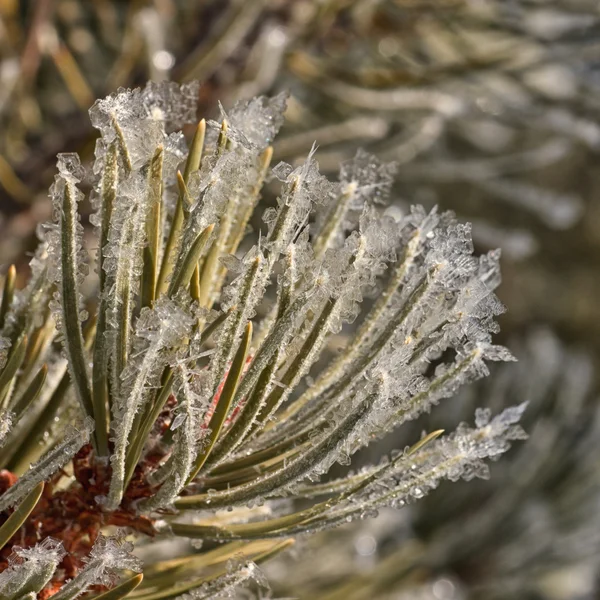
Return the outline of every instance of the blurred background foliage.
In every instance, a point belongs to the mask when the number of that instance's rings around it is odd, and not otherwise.
[[[219,100],[227,108],[237,99],[291,90],[285,128],[275,145],[275,160],[297,161],[317,142],[317,157],[324,172],[333,172],[360,147],[398,165],[394,210],[405,210],[413,202],[453,209],[472,222],[478,250],[502,247],[504,282],[498,294],[511,310],[501,319],[504,337],[526,365],[503,379],[519,378],[519,387],[498,392],[479,386],[476,405],[498,397],[505,404],[540,397],[529,417],[530,428],[547,428],[532,437],[528,453],[516,458],[531,466],[531,477],[518,492],[516,483],[497,503],[520,508],[485,528],[489,539],[472,541],[469,552],[435,542],[450,523],[464,524],[472,506],[483,504],[514,480],[512,461],[501,468],[497,481],[447,495],[445,485],[414,512],[366,525],[379,533],[333,532],[308,554],[328,562],[338,546],[365,559],[361,564],[381,569],[373,576],[389,583],[404,578],[401,555],[432,540],[438,562],[427,571],[443,573],[443,584],[406,592],[410,598],[461,597],[461,580],[491,580],[490,570],[503,582],[510,570],[498,555],[517,557],[514,548],[546,531],[542,515],[554,516],[586,559],[599,549],[596,538],[582,542],[581,516],[590,512],[589,528],[598,525],[597,495],[593,507],[558,491],[577,457],[598,454],[587,432],[596,418],[593,374],[581,375],[582,364],[591,372],[600,355],[600,181],[596,168],[600,143],[600,9],[596,0],[152,0],[113,1],[109,0],[0,0],[0,262],[25,264],[33,245],[35,225],[51,213],[46,190],[54,174],[56,153],[75,150],[90,161],[95,141],[86,113],[93,100],[122,87],[142,85],[149,79],[201,80],[200,114],[215,116]],[[545,583],[523,597],[591,597],[594,576],[577,574],[585,591],[561,591],[545,571],[568,561],[539,552],[527,579],[543,562]],[[463,397],[430,427],[453,426],[472,409]],[[295,595],[305,581],[307,598],[317,596],[303,569],[279,588]],[[349,573],[331,567],[322,586],[334,589]],[[361,535],[373,538],[377,551],[355,546]],[[594,461],[580,461],[592,488]],[[391,562],[373,561],[383,542]],[[485,597],[517,597],[516,593],[504,594],[485,588]],[[537,456],[551,456],[551,468],[535,462]],[[366,585],[362,597],[385,597]],[[540,324],[553,330],[553,334],[530,333]],[[533,366],[541,362],[556,366],[545,373]],[[550,545],[564,539],[554,532],[548,539]],[[498,528],[512,540],[498,542]],[[411,566],[407,581],[424,565]],[[299,563],[316,573],[316,563]],[[550,443],[561,439],[562,453]]]

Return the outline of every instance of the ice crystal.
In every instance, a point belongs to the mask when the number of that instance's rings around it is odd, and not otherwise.
[[[277,133],[283,123],[283,114],[285,110],[288,93],[282,93],[273,98],[260,97],[244,102],[238,102],[228,113],[221,107],[221,117],[229,123],[228,135],[235,141],[247,145],[253,146],[261,150],[272,144]],[[220,128],[220,123],[215,125]]]
[[[133,571],[137,572],[141,571],[141,562],[131,554],[133,543],[126,542],[119,538],[112,538],[99,535],[89,555],[85,560],[85,565],[79,574],[64,585],[62,589],[53,596],[57,600],[75,599],[85,592],[92,586],[99,585],[108,586],[115,583],[117,573],[123,570]]]
[[[14,554],[10,557],[8,568],[0,574],[0,593],[4,598],[22,597],[29,593],[38,591],[49,581],[58,565],[64,557],[66,553],[61,543],[51,538],[47,538],[30,548],[14,547]]]
[[[240,564],[239,561],[231,561],[227,568],[227,573],[223,575],[216,581],[212,583],[203,585],[187,593],[177,596],[177,600],[204,600],[224,598],[234,598],[238,589],[250,581],[256,582],[261,587],[263,591],[269,589],[268,583],[257,565],[251,561]]]
[[[25,509],[46,482],[45,501],[57,522],[70,524],[68,510],[79,497],[86,507],[86,530],[75,525],[51,529],[78,556],[69,578],[62,570],[52,575],[58,600],[76,597],[95,585],[112,586],[116,569],[139,570],[128,545],[103,536],[104,525],[129,526],[139,537],[170,532],[185,539],[231,541],[212,576],[197,579],[191,554],[182,565],[188,579],[169,592],[169,597],[216,598],[258,575],[256,564],[291,545],[290,536],[373,516],[380,508],[420,499],[441,481],[485,475],[485,459],[494,459],[523,434],[516,426],[522,407],[494,417],[478,412],[475,430],[464,425],[444,439],[436,432],[381,464],[329,484],[317,482],[336,462],[346,466],[355,452],[454,394],[460,386],[487,374],[486,362],[511,360],[511,354],[491,341],[503,306],[493,293],[499,282],[499,252],[474,257],[469,225],[458,224],[453,214],[415,208],[397,220],[384,211],[395,168],[362,151],[341,169],[338,182],[321,175],[313,151],[300,166],[278,164],[270,178],[271,142],[281,124],[287,95],[251,100],[223,113],[221,123],[200,121],[186,157],[181,134],[169,130],[192,117],[195,87],[152,83],[143,90],[124,90],[96,103],[89,113],[100,133],[91,177],[95,227],[99,238],[96,271],[99,290],[94,302],[82,296],[87,264],[77,209],[84,195],[78,186],[88,178],[75,154],[61,154],[52,193],[54,221],[42,229],[42,248],[34,260],[32,284],[14,301],[0,335],[7,339],[7,363],[0,375],[0,404],[6,415],[22,413],[32,402],[36,409],[23,428],[32,435],[19,442],[7,416],[2,419],[9,451],[0,455],[20,476],[0,497],[0,511]],[[267,179],[280,188],[273,206],[264,211],[261,232],[248,236],[248,224]],[[55,331],[42,303],[51,290],[44,282],[45,271],[55,289],[52,307],[69,371],[52,352]],[[25,539],[37,538],[54,525],[33,513],[24,524]],[[330,496],[299,511],[284,498]],[[347,337],[345,348],[331,359],[332,342],[338,334]],[[63,429],[77,413],[85,415],[83,427]],[[221,568],[237,547],[242,554],[231,568]],[[27,334],[38,342],[28,349]],[[94,319],[84,310],[93,305]]]

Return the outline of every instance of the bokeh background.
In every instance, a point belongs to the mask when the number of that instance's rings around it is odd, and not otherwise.
[[[199,100],[201,116],[213,117],[239,99],[290,90],[286,124],[275,145],[275,161],[299,162],[316,142],[320,169],[331,174],[360,147],[398,165],[392,210],[405,211],[413,203],[450,209],[473,223],[473,237],[479,251],[502,247],[503,281],[498,294],[510,310],[501,317],[501,339],[517,354],[522,364],[508,367],[426,420],[382,443],[380,450],[404,446],[424,428],[455,425],[461,420],[471,420],[475,406],[500,406],[531,400],[526,426],[532,438],[492,471],[492,481],[445,486],[401,515],[393,514],[317,538],[295,556],[270,567],[275,597],[336,598],[592,598],[596,597],[600,530],[600,447],[595,372],[600,354],[600,155],[600,8],[594,0],[135,0],[0,0],[0,265],[17,264],[24,276],[37,224],[50,216],[48,193],[58,152],[76,151],[89,162],[96,141],[86,113],[93,101],[123,87],[141,86],[148,80],[202,81]]]

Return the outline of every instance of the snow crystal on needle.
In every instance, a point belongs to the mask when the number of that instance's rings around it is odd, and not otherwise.
[[[142,92],[142,102],[146,109],[147,113],[155,119],[164,121],[168,129],[181,128],[184,124],[195,122],[197,117],[198,94],[200,87],[199,82],[194,81],[180,85],[174,82],[154,82],[150,81]]]
[[[124,570],[129,570],[140,573],[142,567],[141,561],[131,554],[133,547],[133,543],[124,541],[122,537],[106,537],[100,534],[95,543],[88,557],[84,559],[84,567],[75,578],[67,582],[53,598],[57,600],[67,600],[78,597],[92,586],[97,585],[111,586],[115,584],[118,573]]]
[[[14,547],[14,552],[9,558],[9,567],[0,574],[0,597],[5,598],[18,597],[26,585],[32,583],[32,578],[37,578],[36,587],[41,590],[51,578],[56,568],[66,554],[61,542],[49,537],[29,548]]]
[[[271,98],[261,96],[248,101],[238,102],[227,114],[221,106],[221,116],[229,125],[227,134],[230,139],[245,146],[261,150],[272,144],[275,137],[284,121],[283,115],[285,111],[289,94],[285,92]],[[220,124],[212,122],[214,126],[220,127]]]
[[[384,163],[374,156],[359,148],[353,159],[343,163],[340,169],[339,180],[346,185],[353,185],[356,189],[354,203],[361,207],[366,202],[385,203],[390,193],[397,167],[395,163]]]

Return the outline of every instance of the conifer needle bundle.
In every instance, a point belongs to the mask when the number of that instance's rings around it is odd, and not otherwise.
[[[524,434],[518,425],[524,404],[451,433],[432,432],[377,464],[334,480],[325,476],[334,463],[348,464],[350,455],[453,394],[459,386],[487,374],[486,361],[511,360],[509,351],[492,343],[496,316],[504,309],[493,293],[499,282],[499,252],[474,257],[469,226],[457,223],[452,214],[427,213],[419,206],[397,221],[383,211],[395,169],[362,151],[342,166],[337,183],[320,175],[312,153],[299,168],[282,163],[271,168],[272,144],[283,119],[285,94],[238,104],[218,122],[199,122],[189,148],[178,128],[196,118],[197,85],[165,83],[119,92],[95,103],[89,114],[99,134],[92,174],[86,174],[75,154],[61,154],[51,195],[55,219],[40,229],[41,244],[31,264],[31,277],[24,290],[15,291],[13,269],[6,276],[0,315],[3,366],[0,376],[1,437],[0,462],[1,559],[0,596],[9,599],[135,598],[141,600],[220,597],[251,580],[265,584],[256,565],[290,546],[296,536],[373,515],[383,506],[399,507],[422,497],[442,480],[485,476],[485,459],[495,459]],[[90,181],[97,241],[97,292],[90,297],[84,292],[88,263],[79,216],[82,182]],[[175,556],[143,564],[137,555],[152,545],[176,539],[185,543]],[[277,205],[263,210],[258,202],[265,181],[279,184]],[[347,337],[343,349],[331,356],[331,339],[341,332]],[[263,218],[260,232],[247,234],[254,211]]]

